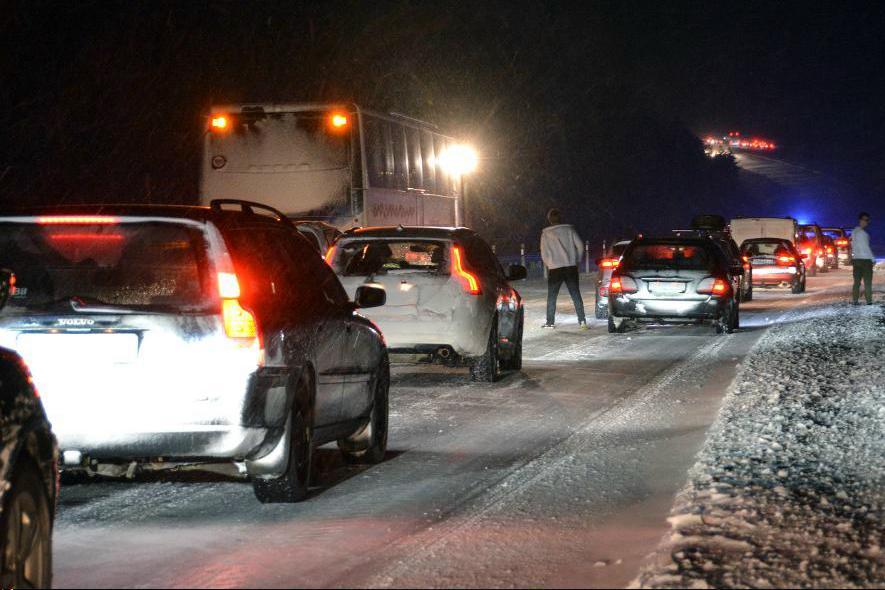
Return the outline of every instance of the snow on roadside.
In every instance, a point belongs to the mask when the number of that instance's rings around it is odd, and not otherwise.
[[[851,307],[839,304],[834,311],[775,326],[762,337],[743,365],[690,475],[689,486],[678,496],[670,518],[672,532],[634,583],[634,587],[882,587],[885,583],[885,434],[885,309],[879,306]]]

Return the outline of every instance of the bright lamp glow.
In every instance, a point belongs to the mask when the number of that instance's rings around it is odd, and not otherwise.
[[[471,173],[477,169],[478,163],[478,157],[477,153],[472,147],[461,144],[455,144],[450,146],[438,156],[439,164],[443,170],[449,174],[458,176]]]
[[[218,130],[225,130],[228,126],[229,122],[227,117],[223,115],[219,115],[211,118],[211,128]]]

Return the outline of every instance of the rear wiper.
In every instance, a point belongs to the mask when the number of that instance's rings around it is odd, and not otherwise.
[[[35,306],[44,309],[69,308],[78,313],[137,313],[137,310],[128,307],[112,304],[95,297],[75,295],[68,295],[47,303]]]

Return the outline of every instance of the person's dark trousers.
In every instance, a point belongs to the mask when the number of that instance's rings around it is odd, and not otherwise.
[[[862,279],[864,283],[864,293],[867,304],[872,304],[872,290],[873,268],[873,260],[869,259],[853,259],[853,277],[852,302],[857,305],[860,293],[860,285]]]
[[[547,325],[553,325],[555,321],[556,303],[561,285],[565,282],[575,307],[579,322],[586,322],[584,307],[579,288],[579,273],[577,267],[561,267],[563,268],[550,269],[548,273]]]

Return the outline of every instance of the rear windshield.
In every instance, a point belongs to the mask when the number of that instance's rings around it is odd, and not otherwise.
[[[823,229],[822,232],[824,235],[834,239],[842,238],[845,235],[843,230],[839,229]]]
[[[366,276],[376,274],[403,273],[437,273],[446,271],[446,243],[438,241],[408,240],[349,240],[338,243],[332,263],[335,272],[344,276]]]
[[[800,228],[798,233],[800,241],[814,241],[818,238],[814,228]]]
[[[708,270],[712,268],[714,260],[710,251],[702,246],[691,244],[661,244],[648,243],[644,244],[638,244],[628,251],[622,262],[623,267],[632,270],[657,269]]]
[[[8,307],[33,310],[67,303],[75,297],[88,304],[143,308],[177,308],[202,306],[206,303],[205,242],[199,229],[171,223],[156,222],[95,224],[48,224],[0,222],[0,267],[12,270],[16,276],[16,293],[9,299]]]
[[[758,256],[777,256],[789,254],[789,249],[783,242],[752,242],[744,245],[744,250],[745,254],[751,257]]]

